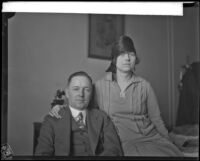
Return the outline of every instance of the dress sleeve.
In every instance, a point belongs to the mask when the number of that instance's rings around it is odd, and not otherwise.
[[[147,102],[148,114],[150,119],[155,126],[158,131],[160,134],[168,139],[168,132],[162,119],[161,116],[159,107],[156,95],[155,94],[153,89],[149,83],[147,85]]]

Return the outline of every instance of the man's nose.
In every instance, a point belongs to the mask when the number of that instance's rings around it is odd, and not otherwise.
[[[84,90],[82,89],[79,90],[79,94],[82,98],[84,95]]]

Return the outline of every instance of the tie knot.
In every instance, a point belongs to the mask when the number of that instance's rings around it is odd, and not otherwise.
[[[76,118],[76,121],[80,121],[83,120],[83,115],[81,111]]]
[[[83,129],[85,126],[83,119],[83,113],[81,111],[75,119],[78,124],[79,128]]]

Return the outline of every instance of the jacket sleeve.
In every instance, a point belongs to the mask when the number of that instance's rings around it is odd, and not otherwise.
[[[51,116],[47,115],[44,119],[43,124],[42,122],[42,126],[40,130],[40,134],[38,140],[38,144],[36,148],[34,156],[35,155],[41,155],[50,156],[54,155],[54,142],[53,140],[54,136],[53,127],[51,121]]]
[[[160,111],[156,96],[150,84],[148,82],[147,87],[147,102],[148,114],[150,118],[150,119],[155,126],[159,133],[166,138],[169,139],[168,134],[168,132],[161,117]]]
[[[123,154],[120,141],[119,137],[117,133],[114,125],[110,119],[107,115],[106,113],[104,116],[103,134],[103,148],[104,148],[103,152],[99,155],[104,156],[122,156]]]

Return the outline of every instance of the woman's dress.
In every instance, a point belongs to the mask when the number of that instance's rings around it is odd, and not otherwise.
[[[168,132],[164,124],[160,115],[160,112],[156,97],[152,88],[150,84],[146,80],[142,78],[137,76],[133,76],[129,84],[124,92],[121,92],[120,88],[117,82],[112,79],[112,73],[108,73],[104,78],[96,82],[95,86],[96,96],[96,101],[100,109],[105,111],[110,117],[113,121],[121,141],[123,150],[125,156],[182,156],[182,154],[178,148],[170,141],[169,142]]]

